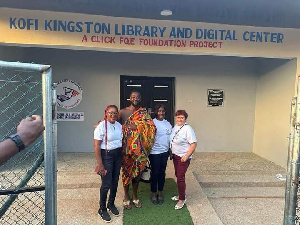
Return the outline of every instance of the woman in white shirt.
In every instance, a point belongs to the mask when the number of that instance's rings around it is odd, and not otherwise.
[[[175,172],[177,179],[177,184],[179,195],[172,197],[172,200],[178,201],[175,207],[176,210],[180,209],[184,206],[186,201],[185,196],[186,185],[185,180],[185,175],[190,163],[190,161],[195,150],[197,145],[197,140],[194,131],[191,126],[186,123],[186,119],[189,117],[185,110],[178,110],[175,114],[176,124],[172,130],[171,134],[170,139],[171,140],[170,145],[173,155],[173,160]]]
[[[105,110],[105,115],[104,120],[100,122],[97,126],[94,131],[94,145],[95,157],[97,161],[97,166],[94,171],[101,176],[102,182],[100,190],[100,207],[98,212],[102,219],[106,222],[110,222],[111,218],[107,211],[107,208],[113,215],[118,216],[119,212],[114,203],[116,195],[122,160],[122,125],[116,121],[118,117],[118,110],[117,106],[113,105],[109,105]],[[107,194],[110,189],[110,195],[107,203]]]
[[[153,204],[161,204],[164,202],[163,195],[163,191],[165,180],[165,174],[169,152],[168,154],[169,143],[170,139],[169,138],[172,128],[171,124],[165,119],[165,111],[166,109],[164,105],[160,104],[155,106],[155,114],[156,118],[153,121],[155,125],[157,130],[155,138],[155,142],[151,151],[149,158],[151,165],[151,200]]]

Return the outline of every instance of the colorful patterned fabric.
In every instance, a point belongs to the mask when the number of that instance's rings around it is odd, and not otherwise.
[[[123,186],[126,186],[130,184],[131,180],[138,176],[145,168],[146,166],[148,156],[150,153],[155,140],[156,129],[155,125],[150,116],[144,108],[139,108],[127,119],[123,125],[123,153],[122,172],[122,176]],[[130,125],[133,121],[138,128],[135,130],[131,130]]]

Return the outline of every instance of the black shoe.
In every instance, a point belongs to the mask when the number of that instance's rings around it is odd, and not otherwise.
[[[158,196],[154,195],[156,196],[152,195],[150,197],[151,202],[156,205],[158,204],[157,197]],[[155,197],[155,198],[154,199],[154,197]]]
[[[98,213],[102,219],[104,221],[108,223],[111,222],[111,218],[106,209],[100,209],[99,208]]]
[[[107,208],[114,216],[119,216],[120,214],[118,210],[115,205],[108,205]]]
[[[160,205],[164,203],[164,199],[162,197],[158,197],[158,201],[157,199],[158,204],[160,204]]]

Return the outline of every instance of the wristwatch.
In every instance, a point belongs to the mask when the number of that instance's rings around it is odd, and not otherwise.
[[[14,134],[7,137],[8,138],[15,142],[15,143],[18,148],[19,152],[24,149],[25,149],[25,147],[24,143],[18,134]]]

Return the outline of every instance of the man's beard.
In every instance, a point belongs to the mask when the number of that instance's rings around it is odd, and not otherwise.
[[[139,102],[135,104],[132,102],[131,101],[131,105],[135,107],[136,108],[140,106],[140,102]]]

